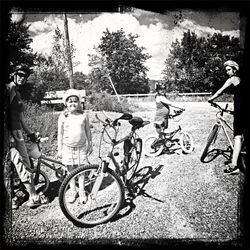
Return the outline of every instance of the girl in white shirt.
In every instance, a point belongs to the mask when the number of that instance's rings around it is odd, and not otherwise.
[[[58,156],[62,158],[62,163],[67,166],[68,170],[70,172],[77,167],[88,163],[87,155],[93,152],[92,143],[92,138],[89,121],[88,115],[83,111],[81,104],[81,98],[78,91],[75,89],[70,89],[66,91],[63,100],[66,107],[64,112],[60,114],[58,121]],[[68,201],[72,203],[75,202],[78,196],[81,203],[86,203],[87,199],[84,189],[84,176],[81,176],[79,182],[79,192],[77,192],[76,186],[74,182],[70,182],[70,190],[71,194]]]

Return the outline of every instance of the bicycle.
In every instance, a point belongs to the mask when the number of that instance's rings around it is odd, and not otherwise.
[[[228,109],[228,104],[226,104],[225,108],[222,108],[219,104],[212,102],[210,102],[211,106],[216,108],[219,110],[216,114],[216,121],[212,128],[212,129],[208,136],[206,145],[200,158],[201,162],[205,162],[206,157],[213,151],[208,151],[210,150],[212,145],[214,145],[218,137],[219,131],[222,130],[229,144],[226,150],[224,151],[229,153],[228,154],[224,153],[224,156],[228,159],[228,163],[231,160],[234,146],[232,141],[227,130],[233,132],[233,127],[227,122],[223,116],[224,112],[229,114],[232,115],[234,114],[234,111]],[[243,139],[241,150],[239,157],[239,161],[240,165],[244,171],[246,168],[246,146],[244,142],[244,136]]]
[[[110,221],[119,211],[122,206],[125,199],[125,190],[132,181],[138,167],[142,150],[142,139],[136,134],[137,130],[150,123],[138,117],[134,117],[130,114],[125,113],[115,120],[111,119],[104,111],[103,113],[106,117],[105,121],[99,118],[96,113],[96,117],[103,125],[100,139],[98,156],[99,160],[99,164],[83,166],[73,171],[63,181],[59,191],[59,203],[62,211],[67,218],[77,226],[86,227],[90,227]],[[87,202],[84,204],[79,204],[78,202],[72,203],[67,202],[70,181],[75,181],[78,188],[80,184],[79,181],[81,176],[84,176],[84,188],[87,198]],[[117,141],[120,124],[121,126],[120,120],[126,120],[132,125],[130,133]],[[116,160],[116,156],[114,152],[117,145],[121,144],[123,142],[124,157],[122,163],[120,163]],[[107,143],[110,145],[107,155],[101,156],[102,146],[103,143]],[[110,167],[110,163],[113,163],[114,170]],[[114,132],[112,136],[109,129]],[[107,142],[104,138],[105,134],[107,137]]]
[[[154,135],[150,135],[145,138],[144,141],[144,147],[145,155],[149,156],[150,157],[154,157],[158,156],[163,152],[169,152],[171,147],[175,145],[180,146],[183,152],[188,154],[192,152],[194,149],[194,142],[192,137],[190,133],[183,131],[180,125],[178,125],[178,128],[173,131],[168,133],[164,132],[165,128],[164,127],[164,122],[161,124],[155,123],[156,127],[161,129],[160,132],[159,136]],[[179,111],[175,111],[175,114],[170,115],[168,118],[173,119],[183,113],[184,109],[183,109]]]
[[[36,142],[26,141],[27,145],[28,153],[31,165],[31,169],[33,170],[33,176],[35,188],[37,193],[45,193],[48,189],[50,184],[50,180],[48,176],[41,168],[45,166],[55,171],[55,175],[61,183],[67,174],[67,170],[65,166],[61,162],[45,156],[42,152],[40,143],[47,141],[49,137],[43,137],[45,138],[40,137],[39,133],[36,133]],[[12,161],[10,162],[11,172],[10,181],[11,179],[11,187],[13,195],[18,198],[23,198],[27,193],[26,189],[22,182],[21,182],[19,177],[16,171],[15,164],[20,164],[20,157],[19,153],[15,148],[12,143],[10,146],[10,151],[14,156],[14,162]]]

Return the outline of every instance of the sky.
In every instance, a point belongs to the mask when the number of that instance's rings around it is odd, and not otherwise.
[[[139,36],[136,41],[137,45],[145,47],[144,51],[152,56],[146,63],[148,70],[148,78],[155,80],[159,80],[163,77],[162,72],[164,68],[164,62],[168,56],[171,45],[177,38],[180,42],[185,31],[190,30],[200,36],[205,36],[214,34],[215,32],[236,37],[240,37],[240,20],[239,13],[231,11],[229,12],[217,10],[213,11],[200,11],[189,9],[181,9],[173,11],[167,11],[163,14],[161,14],[134,8],[124,13],[114,12],[82,13],[67,13],[69,34],[70,42],[74,44],[76,51],[74,61],[80,63],[74,68],[74,72],[79,71],[88,74],[91,68],[88,65],[89,58],[87,54],[94,54],[93,48],[99,44],[104,31],[108,29],[113,32],[123,28],[126,34],[131,33],[134,35],[138,34]],[[60,13],[25,13],[25,22],[30,25],[28,29],[33,40],[31,47],[34,52],[38,52],[47,55],[51,52],[54,32],[57,26],[64,34],[64,26],[63,15]],[[182,16],[180,20],[176,25],[175,21],[179,19],[177,18],[182,11]]]

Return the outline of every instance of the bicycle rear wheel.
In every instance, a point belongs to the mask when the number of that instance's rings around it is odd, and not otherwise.
[[[192,137],[190,133],[186,132],[182,132],[180,136],[180,145],[183,151],[183,152],[188,154],[192,152],[194,148],[194,142]]]
[[[33,177],[35,189],[37,193],[41,193],[40,192],[44,193],[48,190],[50,183],[50,181],[46,173],[41,170],[40,170],[33,173]],[[20,187],[23,193],[27,193],[25,186],[20,182]]]
[[[145,155],[152,157],[154,157],[159,156],[162,152],[164,147],[163,143],[159,142],[158,141],[158,137],[157,137],[153,135],[149,135],[151,136],[147,136],[144,140],[144,147]]]
[[[129,158],[128,169],[126,173],[126,180],[129,181],[132,179],[138,167],[140,161],[142,149],[142,139],[140,138],[136,138],[133,146],[130,153]]]
[[[203,161],[204,163],[204,160],[208,154],[208,151],[212,143],[214,143],[216,140],[219,129],[219,126],[216,124],[215,124],[212,129],[208,137],[206,146],[205,147],[202,154],[200,159],[202,163]]]
[[[89,227],[104,223],[108,221],[116,215],[119,211],[121,207],[124,200],[124,187],[121,180],[118,176],[113,170],[109,169],[103,174],[103,178],[100,183],[99,181],[102,173],[98,173],[98,165],[93,165],[88,167],[84,166],[76,169],[69,174],[63,181],[59,191],[59,201],[60,207],[65,216],[72,222],[77,226],[84,227]],[[87,201],[85,204],[80,202],[79,199],[72,203],[69,202],[70,188],[70,183],[75,182],[78,193],[85,192],[87,197]],[[98,182],[100,186],[97,191],[95,197],[94,190],[98,185]],[[84,190],[80,191],[80,186],[84,186]]]

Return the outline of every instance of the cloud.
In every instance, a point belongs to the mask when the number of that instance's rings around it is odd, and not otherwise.
[[[136,41],[137,45],[145,47],[145,52],[150,54],[152,57],[148,60],[146,64],[149,69],[148,74],[149,78],[160,79],[162,70],[164,69],[164,62],[168,56],[171,45],[176,39],[181,40],[183,33],[189,29],[194,32],[199,36],[204,36],[218,32],[223,32],[223,35],[226,34],[239,37],[239,31],[235,30],[224,32],[215,28],[198,24],[190,19],[184,19],[179,25],[171,26],[171,30],[162,20],[163,16],[155,13],[147,12],[137,10],[130,13],[102,13],[97,16],[91,17],[91,19],[87,19],[86,15],[79,15],[78,18],[72,18],[68,15],[69,38],[76,48],[75,61],[79,61],[80,63],[74,70],[88,74],[90,70],[88,63],[89,58],[88,55],[94,53],[93,47],[99,44],[104,31],[108,28],[110,32],[113,32],[123,28],[126,34],[130,33],[139,35],[139,37]],[[44,53],[50,53],[54,31],[58,26],[63,33],[64,31],[64,23],[61,15],[57,15],[48,15],[44,20],[31,23],[30,30],[32,34],[33,38],[32,48],[36,51]],[[154,21],[150,23],[149,19]]]

